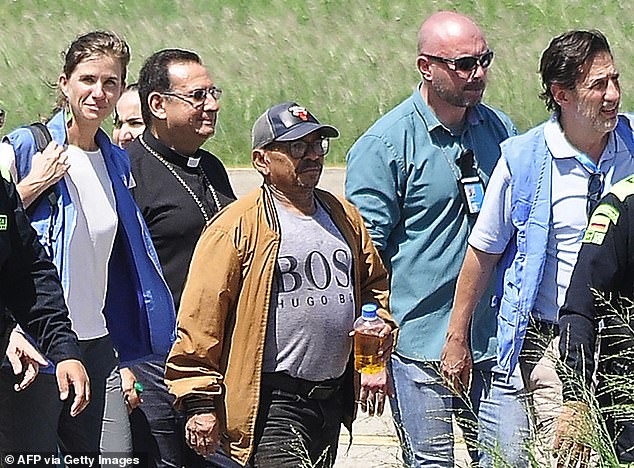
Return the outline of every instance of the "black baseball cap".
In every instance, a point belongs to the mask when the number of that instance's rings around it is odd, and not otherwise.
[[[326,137],[339,137],[339,132],[335,127],[328,125],[323,125],[305,108],[294,102],[287,102],[271,107],[257,119],[253,127],[252,134],[252,149],[261,148],[274,141],[294,141],[300,139],[310,133],[317,131],[322,135]]]

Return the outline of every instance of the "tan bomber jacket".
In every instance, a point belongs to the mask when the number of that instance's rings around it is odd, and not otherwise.
[[[166,381],[170,391],[176,398],[176,406],[182,408],[184,398],[193,396],[213,402],[220,426],[221,442],[226,452],[239,463],[246,464],[253,450],[254,432],[259,401],[262,361],[271,292],[280,239],[279,224],[269,189],[264,185],[228,206],[206,227],[196,247],[183,294],[178,317],[177,339],[167,360]],[[396,325],[387,311],[388,297],[387,273],[357,210],[352,204],[327,192],[316,189],[316,196],[341,232],[352,252],[355,302],[358,315],[362,304],[372,302],[379,304],[379,313],[396,331]],[[359,381],[357,373],[348,372],[345,424],[350,429],[355,412],[355,399],[358,395]]]

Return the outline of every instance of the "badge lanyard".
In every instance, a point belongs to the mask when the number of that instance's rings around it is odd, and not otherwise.
[[[484,184],[477,171],[473,150],[468,148],[463,150],[458,160],[457,164],[460,172],[457,171],[443,147],[439,147],[448,163],[450,168],[458,183],[461,194],[469,215],[477,216],[481,209],[485,191]]]
[[[601,172],[597,164],[590,158],[586,154],[582,153],[575,154],[575,159],[591,174],[596,174]]]

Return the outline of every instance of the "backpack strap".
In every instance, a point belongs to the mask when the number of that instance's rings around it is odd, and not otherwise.
[[[43,123],[35,122],[27,126],[32,134],[38,151],[40,152],[44,150],[52,140],[52,137],[47,127]]]
[[[42,152],[48,145],[52,141],[52,137],[48,128],[46,125],[40,122],[34,122],[27,126],[31,133],[34,139],[36,147],[38,152]],[[28,216],[32,216],[35,209],[44,199],[48,200],[49,204],[54,207],[56,206],[58,196],[55,190],[56,183],[48,188],[35,200],[31,204],[26,210]]]

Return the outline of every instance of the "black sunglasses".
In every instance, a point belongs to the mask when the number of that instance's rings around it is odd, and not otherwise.
[[[424,56],[435,61],[447,64],[454,70],[467,71],[473,71],[479,64],[483,69],[487,69],[491,64],[493,60],[494,54],[493,50],[489,50],[480,56],[466,56],[453,59],[435,56],[427,54],[421,54]]]

